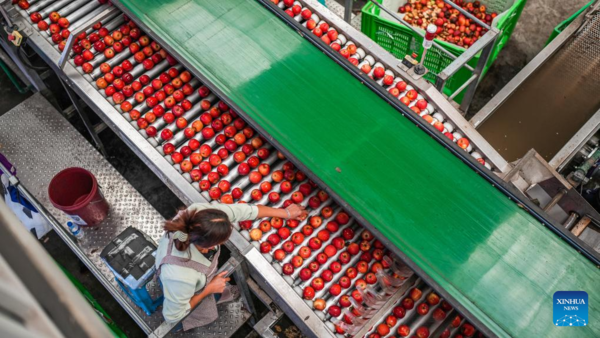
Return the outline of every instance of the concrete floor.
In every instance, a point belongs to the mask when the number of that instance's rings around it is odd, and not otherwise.
[[[473,103],[470,114],[475,113],[537,54],[543,48],[548,37],[555,26],[583,6],[588,0],[531,0],[526,6],[511,38],[480,85]],[[177,199],[155,176],[118,138],[111,130],[105,130],[100,135],[109,153],[109,160],[118,171],[135,186],[164,217],[171,217],[179,203]],[[142,337],[143,333],[95,279],[74,257],[67,247],[55,235],[51,235],[43,244],[53,257],[79,279],[125,332],[130,337]],[[30,94],[18,94],[4,73],[0,71],[0,116],[27,98]],[[89,138],[78,118],[73,118],[72,121],[82,134]],[[355,10],[359,11],[364,4],[364,0],[357,0],[355,4]],[[56,93],[60,102],[65,103],[64,93]],[[335,0],[343,3],[345,0]]]

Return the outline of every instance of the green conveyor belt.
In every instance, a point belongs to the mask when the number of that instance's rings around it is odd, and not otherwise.
[[[384,235],[475,316],[499,336],[532,337],[600,337],[600,272],[597,268],[444,148],[260,4],[249,0],[119,0],[123,6],[149,27],[230,98],[250,117]],[[589,293],[589,326],[577,328],[555,327],[552,322],[552,293],[560,290],[583,290]]]

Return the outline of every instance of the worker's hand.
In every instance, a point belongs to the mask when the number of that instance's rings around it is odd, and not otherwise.
[[[225,271],[216,276],[206,285],[205,289],[208,294],[223,293],[224,290],[226,286],[226,283],[231,279],[229,278],[225,278],[224,276],[227,272]]]
[[[289,205],[286,209],[288,211],[289,215],[289,219],[296,219],[301,221],[307,218],[308,213],[303,206],[302,206],[298,204],[291,204],[293,205]]]

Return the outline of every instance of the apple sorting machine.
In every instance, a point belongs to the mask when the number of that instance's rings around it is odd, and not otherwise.
[[[552,293],[562,290],[586,290],[592,304],[600,303],[597,286],[599,258],[514,187],[514,181],[501,179],[515,170],[440,93],[423,79],[414,79],[398,66],[399,61],[314,0],[294,1],[247,0],[165,1],[137,0],[23,0],[1,4],[4,26],[2,45],[20,65],[19,48],[7,42],[6,35],[17,31],[31,48],[56,72],[68,91],[85,102],[145,162],[184,203],[219,201],[223,203],[256,203],[280,207],[295,202],[307,205],[311,217],[302,222],[273,219],[238,223],[227,247],[243,261],[241,279],[244,308],[237,323],[252,320],[257,331],[267,336],[272,322],[284,312],[306,336],[319,337],[415,335],[421,337],[487,336],[557,337],[563,332],[552,324]],[[130,306],[125,308],[150,337],[166,334],[158,313],[148,316]],[[249,292],[276,306],[268,315],[257,319]],[[579,330],[581,338],[600,335],[597,324]],[[238,324],[220,330],[222,337],[234,333]],[[187,334],[201,337],[208,331],[194,330]],[[44,86],[32,76],[32,85]]]

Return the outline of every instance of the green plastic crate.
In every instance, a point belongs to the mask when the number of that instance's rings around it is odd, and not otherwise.
[[[85,298],[100,318],[107,326],[111,331],[114,338],[127,338],[126,334],[122,331],[105,311],[101,306],[93,297],[81,282],[75,278],[72,274],[61,265],[57,263],[58,266],[68,278],[71,282]]]
[[[392,18],[388,19],[379,15],[381,10],[370,1],[362,8],[362,32],[395,56],[400,59],[415,53],[420,55],[422,51],[422,38],[410,29]],[[499,13],[492,25],[500,30],[496,43],[487,63],[482,72],[483,77],[506,43],[512,33],[527,0],[516,0],[511,4],[503,3],[499,0],[488,1],[479,1],[488,7],[491,11]],[[434,46],[428,52],[424,64],[431,71],[424,78],[435,84],[435,75],[439,73],[454,60]],[[443,94],[450,95],[472,76],[471,72],[463,67],[447,81]],[[436,40],[436,42],[456,56],[461,55],[466,49],[444,41]],[[469,64],[474,68],[479,59],[480,53],[470,60]],[[386,0],[377,0],[380,4],[398,3],[398,1]],[[453,99],[461,103],[464,91]],[[401,5],[407,1],[400,1]],[[503,7],[509,7],[505,11]],[[391,9],[395,11],[397,7]]]
[[[557,36],[570,24],[584,11],[593,3],[597,0],[592,0],[571,16],[567,19],[555,27],[546,43],[546,45],[548,44]]]

